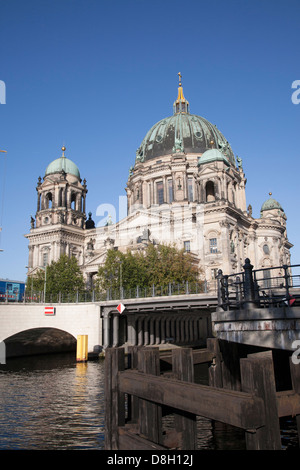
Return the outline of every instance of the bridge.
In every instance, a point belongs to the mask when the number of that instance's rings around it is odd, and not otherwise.
[[[295,349],[295,341],[300,340],[300,276],[298,272],[300,265],[283,266],[261,270],[253,270],[250,260],[246,260],[242,274],[225,275],[220,271],[217,278],[218,289],[209,291],[205,288],[200,291],[188,289],[181,291],[169,287],[165,295],[158,295],[153,289],[152,296],[146,297],[136,295],[129,298],[121,294],[119,299],[91,297],[90,301],[80,301],[78,295],[74,302],[66,302],[44,303],[40,302],[0,303],[0,341],[5,343],[8,356],[28,354],[74,348],[78,335],[88,335],[88,351],[90,355],[98,355],[109,347],[158,345],[162,350],[179,346],[188,346],[196,348],[206,347],[207,338],[213,337],[231,342],[266,348],[279,349],[290,351]],[[116,308],[121,304],[125,307],[121,312]]]
[[[197,449],[197,439],[200,432],[196,418],[202,416],[213,421],[230,424],[244,431],[246,450],[278,450],[282,449],[280,419],[288,416],[297,425],[298,439],[300,435],[300,377],[299,360],[290,350],[300,347],[300,276],[296,273],[299,266],[282,266],[270,269],[254,270],[250,260],[246,258],[243,272],[229,276],[219,271],[217,299],[196,299],[194,304],[187,298],[183,300],[184,317],[190,315],[194,306],[195,320],[203,319],[210,309],[211,331],[207,330],[206,347],[196,348],[182,347],[163,352],[156,348],[129,346],[126,360],[124,347],[110,347],[106,348],[105,405],[106,414],[105,449],[112,450],[139,449],[152,451],[170,449],[190,450]],[[128,315],[140,315],[141,322],[132,339],[135,345],[137,333],[139,346],[149,340],[147,316],[150,309],[145,305],[145,317],[141,304],[138,309],[134,304],[128,307]],[[208,372],[208,385],[201,385],[195,381],[195,367],[199,364],[205,364]],[[171,321],[175,318],[171,311],[178,311],[180,298],[172,305],[169,298]],[[171,425],[166,430],[163,419],[167,416]],[[162,315],[166,314],[165,305],[161,305]],[[186,340],[192,341],[196,339],[192,334]],[[157,342],[157,347],[161,343],[163,336]]]
[[[201,346],[206,343],[206,339],[211,333],[211,313],[217,306],[217,293],[210,293],[188,294],[178,295],[98,301],[66,303],[44,303],[40,302],[24,303],[0,303],[0,342],[5,342],[7,357],[43,352],[62,351],[75,348],[76,340],[79,335],[88,335],[88,351],[90,355],[98,355],[110,346],[131,345],[170,345],[188,345]],[[125,309],[121,314],[117,308],[122,301]]]
[[[278,349],[290,351],[300,345],[300,265],[283,266],[254,270],[249,259],[245,259],[244,272],[232,275],[224,275],[220,270],[218,274],[218,307],[212,315],[213,334],[219,339],[242,344],[246,344],[265,348]]]

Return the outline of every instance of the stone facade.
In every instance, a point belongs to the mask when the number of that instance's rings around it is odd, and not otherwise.
[[[99,266],[104,263],[107,250],[113,248],[121,250],[141,250],[149,243],[173,243],[193,254],[195,261],[202,269],[202,277],[209,281],[215,278],[219,269],[228,274],[240,272],[246,257],[250,258],[255,269],[290,264],[290,250],[292,246],[287,237],[285,213],[279,203],[271,197],[262,205],[260,219],[253,218],[251,206],[247,207],[245,189],[246,181],[241,158],[235,157],[229,144],[219,130],[203,118],[189,113],[189,102],[185,100],[180,81],[173,116],[158,122],[148,133],[136,153],[135,166],[130,168],[126,189],[128,214],[119,222],[96,228],[90,216],[86,221],[86,182],[81,180],[79,171],[74,163],[63,155],[48,166],[43,181],[39,180],[37,187],[37,209],[35,221],[33,217],[30,233],[26,235],[29,241],[29,274],[59,257],[63,253],[76,256],[90,286]]]

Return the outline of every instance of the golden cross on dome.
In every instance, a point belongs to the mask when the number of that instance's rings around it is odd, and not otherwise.
[[[181,86],[181,80],[182,76],[180,72],[178,73],[179,79],[179,86]]]

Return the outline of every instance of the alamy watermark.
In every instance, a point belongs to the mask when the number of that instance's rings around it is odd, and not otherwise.
[[[119,196],[119,206],[118,210],[111,204],[102,204],[97,207],[96,216],[101,218],[96,224],[97,232],[100,240],[104,242],[111,240],[120,245],[132,244],[136,242],[140,239],[145,241],[148,235],[153,242],[157,242],[163,239],[167,243],[171,243],[175,241],[194,240],[197,245],[199,250],[203,250],[204,230],[204,205],[190,206],[173,203],[172,207],[172,211],[162,205],[145,209],[142,204],[137,204],[131,207],[127,215],[127,196]]]
[[[300,103],[300,80],[294,80],[291,87],[293,89],[295,89],[295,91],[293,92],[291,97],[292,103],[296,105]]]
[[[300,340],[295,340],[294,342],[293,340],[292,346],[293,350],[294,348],[297,349],[293,352],[292,356],[292,360],[293,364],[300,364]]]
[[[4,81],[0,80],[0,104],[6,104],[6,86]]]

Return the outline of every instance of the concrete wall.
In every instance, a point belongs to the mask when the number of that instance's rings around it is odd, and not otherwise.
[[[215,336],[220,339],[233,342],[274,349],[280,349],[289,351],[293,351],[297,346],[293,343],[300,340],[300,307],[276,307],[272,308],[258,308],[212,312],[212,317],[213,331]]]
[[[87,304],[82,303],[78,304],[0,304],[0,343],[9,337],[23,331],[35,328],[55,328],[70,333],[76,340],[78,335],[88,335],[88,353],[100,352],[102,344],[102,321],[100,318],[100,309],[99,305],[90,303]],[[55,306],[55,315],[51,316],[45,314],[45,306]]]

